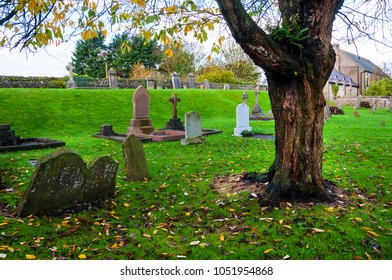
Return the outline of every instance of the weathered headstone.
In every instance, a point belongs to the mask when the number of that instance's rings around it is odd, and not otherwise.
[[[210,84],[209,80],[205,79],[203,83],[204,87],[204,89],[210,89],[211,88],[211,84]]]
[[[332,119],[332,112],[330,107],[328,103],[325,103],[324,110],[324,115],[326,120],[330,119],[331,117]]]
[[[112,88],[118,88],[117,71],[112,68],[108,71],[109,83],[109,87]]]
[[[172,118],[166,123],[166,127],[167,129],[182,130],[184,129],[184,126],[180,119],[177,116],[177,103],[181,101],[181,99],[177,97],[178,96],[174,93],[173,93],[171,98],[168,99],[168,101],[172,103]]]
[[[189,73],[188,76],[188,87],[190,88],[194,88],[196,87],[195,80],[195,75],[193,73]]]
[[[226,90],[230,90],[230,84],[225,83],[223,89]]]
[[[185,116],[185,139],[181,139],[181,144],[184,145],[195,144],[204,143],[206,139],[202,137],[202,130],[201,117],[199,113],[195,112],[188,112]]]
[[[337,109],[341,109],[341,101],[339,97],[337,97],[336,100],[336,107]]]
[[[131,120],[130,126],[128,128],[127,134],[136,134],[134,133],[143,134],[148,134],[153,133],[154,129],[152,125],[152,122],[149,117],[149,111],[150,97],[145,87],[142,85],[135,90],[133,97],[133,117]]]
[[[252,129],[249,124],[249,108],[247,104],[246,104],[248,97],[247,93],[245,91],[242,97],[243,97],[243,103],[239,104],[236,108],[236,127],[234,130],[234,135],[237,136],[243,136],[240,134],[244,131],[251,131]]]
[[[76,86],[75,82],[73,78],[73,66],[72,62],[69,62],[67,66],[66,67],[66,68],[69,72],[69,79],[67,83],[67,88],[75,88]]]
[[[50,154],[44,156],[38,160],[30,183],[21,201],[18,206],[17,210],[18,216],[37,215],[44,215],[69,208],[80,202],[90,202],[96,200],[105,198],[114,194],[116,175],[119,164],[107,156],[100,157],[95,159],[87,166],[86,162],[75,152],[67,148],[61,148]]]
[[[360,107],[361,99],[362,96],[360,94],[356,99],[354,106],[354,109],[358,109]]]
[[[181,83],[180,77],[175,71],[172,75],[172,79],[173,89],[180,89],[182,88]]]
[[[122,148],[125,162],[126,180],[132,182],[145,180],[145,178],[148,178],[148,174],[146,161],[143,144],[135,135],[129,135],[123,143]]]
[[[82,202],[89,202],[99,200],[103,198],[109,197],[113,195],[116,183],[116,176],[118,168],[118,163],[109,156],[105,155],[103,156],[97,157],[90,162],[87,167],[88,171],[87,183],[83,189],[84,190],[83,195]]]
[[[148,76],[146,79],[147,90],[151,89],[155,89],[155,81],[153,77],[152,76]]]

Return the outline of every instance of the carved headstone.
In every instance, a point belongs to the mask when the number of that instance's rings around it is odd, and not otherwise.
[[[259,96],[260,92],[259,87],[258,85],[255,90],[256,101],[254,106],[252,110],[252,116],[256,117],[263,116],[262,110],[259,104]]]
[[[131,120],[130,126],[128,128],[128,134],[135,134],[133,133],[142,134],[151,134],[154,130],[153,125],[152,127],[152,122],[149,117],[149,111],[150,97],[145,87],[142,85],[135,90],[133,97],[133,117]]]
[[[230,90],[230,84],[225,83],[223,89],[226,90]]]
[[[80,202],[88,202],[105,198],[114,194],[115,183],[118,164],[109,157],[105,156],[94,159],[88,166],[84,160],[75,152],[66,148],[61,148],[50,154],[44,156],[38,160],[30,183],[17,209],[17,213],[21,216],[34,215],[43,215],[69,208]]]
[[[206,139],[202,137],[202,127],[200,114],[196,112],[188,112],[185,116],[185,139],[181,139],[181,143],[182,145],[195,144],[204,143]]]
[[[142,181],[146,178],[148,178],[148,174],[146,161],[143,144],[135,135],[129,135],[123,143],[122,148],[125,162],[126,180],[131,182],[138,181]]]
[[[360,107],[361,101],[361,97],[363,96],[359,95],[356,99],[354,106],[354,109],[358,109]]]

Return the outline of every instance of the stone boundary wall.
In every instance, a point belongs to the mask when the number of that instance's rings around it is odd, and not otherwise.
[[[0,88],[65,88],[69,77],[33,77],[11,76],[0,76]],[[105,78],[99,78],[79,77],[75,76],[74,81],[77,88],[109,88],[109,79]],[[142,85],[146,86],[148,80],[144,79],[137,80],[125,79],[118,78],[118,88],[132,88],[136,89],[138,86]],[[173,89],[172,80],[155,80],[155,88],[162,89]],[[256,86],[249,84],[229,84],[229,89],[242,90],[254,90]],[[225,85],[224,83],[216,83],[210,82],[210,89],[224,89]],[[199,89],[203,87],[203,82],[195,82],[195,88]],[[184,88],[189,88],[188,82],[181,81]]]
[[[375,103],[374,104],[379,108],[391,108],[392,104],[392,97],[388,96],[361,96],[361,102],[369,102],[369,104]],[[340,105],[343,106],[354,106],[357,102],[357,98],[359,97],[341,97],[340,100]]]
[[[31,77],[11,76],[0,76],[0,88],[66,88],[66,83],[68,79],[67,77]]]

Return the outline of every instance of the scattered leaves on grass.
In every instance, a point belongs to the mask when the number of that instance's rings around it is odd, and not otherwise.
[[[270,248],[266,250],[265,249],[264,254],[268,254],[269,253],[273,250],[274,250],[274,248]]]
[[[25,256],[27,260],[31,260],[36,259],[36,256],[35,255],[27,254]]]

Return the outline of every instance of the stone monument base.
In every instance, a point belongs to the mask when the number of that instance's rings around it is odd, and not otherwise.
[[[253,129],[250,127],[238,127],[240,128],[235,128],[234,131],[234,135],[237,136],[243,136],[240,134],[244,131],[250,131]]]
[[[193,138],[181,139],[181,144],[183,145],[196,144],[200,144],[205,142],[205,138],[203,137],[197,137]]]

